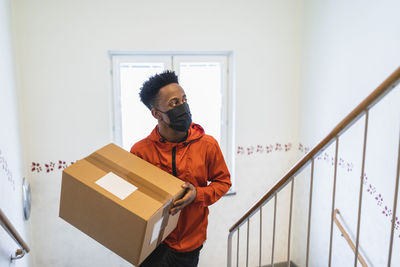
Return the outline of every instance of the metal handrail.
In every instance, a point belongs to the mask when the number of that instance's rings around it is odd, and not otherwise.
[[[319,143],[314,147],[297,162],[275,185],[275,186],[270,190],[233,225],[229,230],[230,233],[247,221],[248,218],[260,209],[260,207],[268,201],[288,183],[290,182],[295,175],[310,164],[312,160],[318,156],[321,152],[333,142],[361,117],[365,112],[371,108],[382,98],[394,88],[400,81],[400,67],[399,67],[383,82],[367,97],[354,109]]]
[[[357,121],[363,116],[365,118],[363,142],[362,167],[360,177],[360,188],[358,204],[357,231],[354,248],[354,266],[356,267],[359,259],[359,242],[363,191],[365,162],[369,115],[370,109],[395,87],[400,83],[400,66],[395,71],[342,120],[327,136],[300,159],[274,186],[229,229],[228,242],[228,266],[232,267],[232,236],[237,230],[237,254],[236,265],[239,266],[239,231],[241,226],[247,222],[247,237],[246,266],[248,266],[249,250],[249,234],[250,218],[259,211],[260,215],[259,266],[261,266],[262,240],[262,206],[274,198],[274,209],[272,241],[272,245],[271,266],[274,266],[275,231],[276,223],[276,206],[278,194],[288,183],[292,182],[290,202],[290,209],[288,229],[288,246],[287,263],[290,267],[290,249],[293,191],[294,179],[302,170],[311,164],[311,176],[309,206],[308,216],[307,237],[306,267],[308,267],[309,261],[311,214],[313,184],[314,160],[329,146],[334,142],[336,143],[332,197],[331,219],[329,245],[329,256],[328,267],[332,267],[332,254],[333,226],[336,221],[335,203],[336,193],[336,180],[338,164],[338,157],[339,137]],[[400,139],[399,141],[399,148],[398,163],[396,179],[396,185],[393,210],[396,211],[397,205],[397,196],[399,187],[400,171]],[[388,266],[391,266],[391,260],[393,244],[394,219],[395,213],[392,219],[391,239],[388,258],[389,262]],[[365,262],[360,262],[365,266]]]
[[[356,251],[356,248],[353,242],[350,237],[347,233],[342,225],[339,221],[336,215],[340,213],[338,209],[335,209],[334,214],[334,221],[337,226],[341,232],[343,236],[354,252]],[[359,260],[363,267],[368,267],[364,259],[358,251],[357,256],[358,260]]]
[[[19,259],[23,257],[26,253],[29,253],[30,249],[27,244],[19,234],[8,218],[0,208],[0,224],[6,231],[10,236],[20,247],[20,249],[17,249],[14,256],[11,256],[11,260]]]

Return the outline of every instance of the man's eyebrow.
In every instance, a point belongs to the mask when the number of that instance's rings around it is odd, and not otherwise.
[[[178,97],[174,97],[168,100],[168,102],[170,102],[174,100],[178,100],[179,98]]]
[[[170,102],[173,100],[179,100],[179,97],[176,97],[176,96],[172,98],[167,101]],[[181,97],[183,98],[187,98],[186,94],[185,94]]]

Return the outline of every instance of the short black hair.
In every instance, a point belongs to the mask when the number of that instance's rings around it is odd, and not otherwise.
[[[151,77],[146,81],[145,81],[140,89],[140,93],[139,93],[141,101],[151,110],[154,107],[157,96],[158,93],[161,88],[169,84],[174,83],[178,83],[178,78],[174,71],[168,70],[167,70],[163,72],[155,75]]]

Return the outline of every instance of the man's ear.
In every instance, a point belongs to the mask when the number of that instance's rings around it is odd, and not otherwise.
[[[152,115],[155,119],[160,120],[162,119],[161,116],[158,111],[154,108],[153,109],[152,107],[151,112]]]

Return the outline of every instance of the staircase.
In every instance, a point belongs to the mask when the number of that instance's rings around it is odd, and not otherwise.
[[[311,218],[313,211],[313,202],[320,200],[312,198],[318,188],[313,186],[318,180],[324,178],[332,184],[330,200],[329,223],[327,235],[328,242],[326,266],[339,266],[338,262],[334,264],[332,260],[333,246],[333,239],[337,238],[334,234],[342,236],[347,244],[346,249],[354,255],[352,262],[347,262],[345,266],[368,266],[368,255],[364,255],[360,239],[360,229],[363,222],[363,191],[371,192],[365,189],[366,183],[365,171],[366,167],[366,155],[370,115],[374,111],[373,107],[395,88],[400,81],[400,66],[350,113],[320,142],[301,158],[279,181],[274,187],[270,190],[237,221],[229,230],[228,240],[227,263],[228,267],[237,266],[249,266],[250,253],[256,251],[258,255],[258,266],[313,266],[310,253],[310,240],[312,236],[312,228],[316,226],[311,224]],[[342,224],[338,218],[340,214],[336,206],[338,200],[336,191],[339,160],[339,142],[343,137],[359,120],[363,125],[362,148],[360,169],[355,171],[359,172],[358,191],[355,218],[340,218]],[[292,247],[293,241],[292,233],[293,227],[296,223],[293,219],[293,215],[295,184],[301,179],[306,179],[309,187],[308,195],[302,196],[307,200],[308,210],[303,216],[303,220],[307,223],[303,247]],[[392,148],[397,152],[397,168],[391,185],[394,193],[390,208],[391,213],[385,215],[391,217],[390,226],[387,230],[390,236],[386,252],[387,261],[383,266],[392,266],[392,259],[394,255],[398,256],[399,252],[393,250],[395,234],[395,228],[398,229],[397,207],[399,186],[400,158],[400,135],[397,146]],[[314,177],[316,165],[316,160],[328,149],[333,149],[335,154],[332,158],[333,172],[332,177]],[[288,220],[284,222],[280,221],[277,214],[277,207],[278,199],[286,199],[283,210],[288,212]],[[282,256],[276,261],[277,250],[276,243],[283,238],[284,235],[286,246],[286,259],[282,260]],[[304,249],[304,261],[300,264],[292,261],[291,255],[295,249]],[[356,220],[356,229],[345,229],[346,221]],[[283,235],[277,233],[277,227],[285,227],[287,232]],[[267,231],[270,235],[270,241],[267,245],[264,236]],[[270,219],[269,228],[265,227],[266,219]],[[400,102],[395,105],[400,107]],[[367,243],[367,238],[362,240]]]

